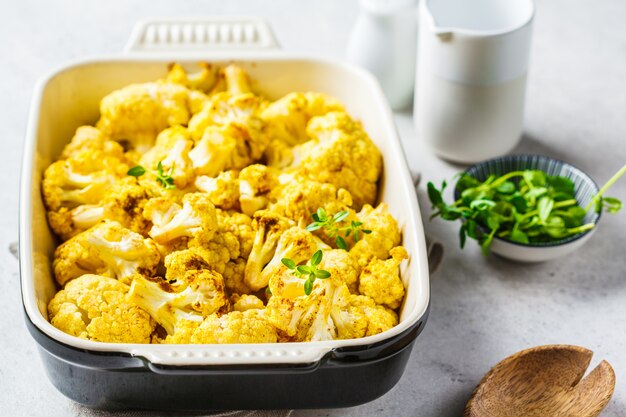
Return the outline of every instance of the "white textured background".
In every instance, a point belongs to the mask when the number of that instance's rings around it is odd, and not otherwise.
[[[618,383],[613,400],[602,416],[625,416],[626,408],[626,212],[616,216],[604,216],[599,229],[587,246],[570,257],[539,265],[517,265],[496,258],[484,259],[472,244],[463,252],[457,249],[456,225],[435,222],[426,224],[428,232],[442,238],[449,253],[433,284],[431,317],[416,346],[403,379],[390,393],[372,403],[351,409],[295,411],[293,416],[459,416],[471,391],[488,368],[511,353],[530,346],[552,343],[580,344],[597,352],[592,364],[606,358],[616,369]],[[2,177],[0,216],[0,276],[3,282],[0,297],[0,416],[39,416],[92,415],[88,410],[67,400],[48,383],[36,351],[36,345],[24,329],[17,263],[7,250],[10,242],[17,240],[18,178],[27,111],[35,81],[53,67],[73,58],[121,51],[136,19],[148,16],[208,15],[212,14],[259,15],[269,19],[284,49],[343,58],[349,32],[358,10],[355,0],[277,1],[140,1],[0,0],[0,162]],[[515,152],[535,152],[555,156],[577,165],[601,183],[626,162],[626,4],[625,0],[538,0],[524,139]],[[426,180],[449,178],[461,168],[439,161],[417,141],[411,125],[410,110],[396,116],[411,166],[422,171]],[[626,200],[626,178],[610,193]],[[424,192],[419,196],[425,218],[429,212]]]

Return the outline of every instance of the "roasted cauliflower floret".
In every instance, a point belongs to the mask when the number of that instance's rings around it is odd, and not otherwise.
[[[227,291],[232,294],[247,294],[251,292],[251,289],[245,284],[245,275],[246,259],[242,258],[237,258],[226,263],[224,268],[223,275]]]
[[[205,130],[211,126],[230,126],[237,143],[238,152],[252,161],[260,159],[267,145],[268,139],[263,133],[263,122],[259,117],[259,112],[263,105],[263,101],[258,97],[250,93],[232,95],[228,93],[219,93],[212,97],[200,112],[193,116],[189,122],[189,130],[194,141],[199,142],[205,134]]]
[[[210,264],[205,259],[192,249],[187,249],[169,253],[164,259],[164,265],[166,269],[165,278],[169,283],[173,285],[177,283],[178,279],[185,276],[187,271],[211,270],[212,268]]]
[[[254,219],[252,223],[252,227],[254,231],[254,240],[246,266],[245,275],[245,281],[248,286],[252,284],[255,288],[259,289],[264,287],[260,277],[262,269],[271,261],[281,236],[284,231],[294,226],[296,224],[287,218],[265,210],[261,210],[254,214]]]
[[[291,93],[268,105],[261,113],[261,117],[265,123],[265,133],[272,140],[278,140],[290,146],[305,142],[309,139],[306,133],[306,128],[307,124],[312,117],[323,115],[332,111],[344,111],[343,106],[335,99],[322,93],[309,92],[305,93]]]
[[[114,279],[107,277],[87,274],[73,280],[54,296],[48,306],[48,313],[52,325],[71,335],[86,339],[103,342],[120,343],[150,343],[150,337],[155,329],[156,324],[152,319],[149,314],[127,299],[128,286]]]
[[[331,300],[324,292],[314,291],[310,295],[293,298],[289,298],[272,295],[268,302],[266,309],[268,320],[274,326],[284,335],[285,341],[293,341],[298,342],[311,341],[332,340],[336,338],[336,328],[331,317]]]
[[[398,324],[398,316],[393,310],[377,304],[369,297],[362,295],[351,295],[350,297],[349,306],[357,309],[366,316],[368,322],[365,336],[369,336],[381,333],[392,328]]]
[[[399,275],[399,265],[403,260],[408,259],[408,255],[406,251],[403,247],[399,246],[390,251],[391,258],[387,260],[381,260],[377,258],[372,258],[369,263],[363,270],[359,278],[359,292],[364,295],[371,297],[377,304],[383,304],[392,309],[398,308],[403,300],[405,292],[404,286]]]
[[[202,137],[196,141],[195,147],[189,153],[194,168],[197,175],[205,175],[209,177],[215,177],[221,172],[233,168],[241,168],[247,165],[248,161],[247,157],[238,153],[238,137],[239,131],[232,125],[224,126],[210,126],[205,129]]]
[[[45,171],[42,186],[43,197],[48,210],[56,211],[62,208],[66,208],[70,209],[82,205],[99,203],[109,186],[115,182],[119,177],[116,173],[105,170],[80,170],[80,163],[73,159],[61,160],[53,163]]]
[[[255,236],[255,232],[252,225],[252,219],[245,214],[234,211],[220,210],[216,210],[218,223],[218,232],[215,238],[220,238],[229,249],[231,260],[240,257],[247,259],[251,251]],[[237,243],[237,247],[232,242],[234,239]]]
[[[180,318],[175,325],[175,329],[173,334],[169,334],[163,339],[158,340],[159,343],[168,344],[190,344],[192,335],[202,322],[197,316],[193,315],[193,320],[191,319]],[[190,316],[188,315],[182,315],[185,316]]]
[[[200,68],[197,72],[188,73],[180,64],[175,63],[170,66],[169,69],[166,80],[168,82],[179,84],[190,89],[202,91],[204,93],[208,93],[215,84],[217,79],[217,69],[209,63],[201,62],[198,64]]]
[[[103,195],[100,204],[85,204],[72,209],[63,207],[57,211],[48,212],[49,223],[53,230],[62,240],[66,240],[106,219],[118,221],[122,226],[141,234],[145,233],[148,226],[148,220],[143,217],[143,207],[149,198],[146,190],[138,184],[136,179],[132,177],[127,177],[112,184]]]
[[[350,339],[362,337],[366,335],[368,328],[368,319],[365,313],[358,307],[350,305],[351,294],[346,285],[337,288],[333,293],[331,312],[331,317],[337,330],[337,337],[340,339]]]
[[[277,342],[277,333],[275,328],[269,322],[266,318],[263,310],[255,309],[251,309],[246,311],[234,311],[222,316],[212,315],[206,318],[193,334],[191,338],[191,343],[220,344],[245,343],[273,343]]]
[[[244,294],[240,295],[234,295],[230,298],[233,305],[233,309],[236,311],[245,311],[253,309],[264,309],[265,306],[262,300],[253,295]]]
[[[309,180],[302,178],[298,178],[298,180],[289,183],[275,192],[274,195],[276,202],[270,206],[270,210],[276,212],[297,222],[300,226],[304,227],[312,222],[312,213],[315,213],[320,207],[325,209],[329,213],[336,213],[348,209],[352,204],[352,198],[349,192],[344,189],[338,189],[333,185]]]
[[[86,151],[90,151],[98,153],[124,161],[125,157],[123,147],[118,143],[109,139],[97,128],[90,126],[80,126],[76,131],[70,143],[65,146],[61,154],[60,159],[67,159],[80,154]]]
[[[351,293],[357,293],[358,282],[360,270],[360,267],[356,259],[347,251],[340,249],[332,249],[323,251],[323,258],[318,268],[328,271],[331,275],[328,283],[337,288],[345,284]]]
[[[267,284],[261,276],[263,268],[272,260],[279,240],[282,234],[294,225],[292,221],[274,213],[266,211],[260,211],[255,214],[252,226],[255,232],[254,242],[245,268],[245,282],[247,286],[257,290],[267,285]]]
[[[227,304],[228,300],[224,292],[224,283],[221,275],[210,270],[202,269],[200,270],[188,270],[182,276],[178,276],[173,284],[161,278],[150,278],[139,275],[134,277],[129,294],[130,299],[150,314],[170,335],[175,334],[181,320],[189,321],[200,321],[205,317],[218,311]]]
[[[310,121],[307,130],[309,136],[316,142],[303,157],[300,167],[303,173],[310,178],[321,182],[332,183],[337,187],[346,189],[351,193],[356,209],[360,208],[364,204],[373,204],[376,198],[377,190],[377,184],[382,168],[382,158],[379,151],[358,123],[353,122],[346,113],[330,113],[314,118]]]
[[[294,276],[291,272],[282,262],[282,258],[287,258],[293,261],[297,265],[309,261],[313,254],[319,250],[326,250],[331,248],[318,238],[309,232],[296,226],[289,229],[282,233],[279,240],[273,257],[258,276],[256,281],[252,283],[246,282],[253,290],[257,290],[268,285],[273,295],[292,298],[303,294],[303,286],[304,280]]]
[[[247,75],[238,65],[231,64],[226,67],[223,70],[226,83],[226,91],[231,94],[235,95],[249,93],[251,92]]]
[[[198,245],[204,242],[208,242],[214,235],[217,228],[217,221],[215,209],[208,196],[203,193],[188,193],[183,196],[182,206],[165,198],[154,198],[147,202],[144,209],[144,216],[152,221],[153,226],[148,233],[156,243],[172,248],[181,248],[190,245]]]
[[[222,172],[216,177],[202,176],[198,176],[195,181],[196,188],[201,191],[208,194],[211,201],[218,208],[226,210],[238,210],[240,206],[239,202],[240,196],[240,187],[237,172],[232,170]]]
[[[296,159],[295,148],[290,146],[286,143],[279,139],[270,139],[270,140],[264,152],[264,159],[268,167],[279,169],[283,169],[293,165],[297,165]]]
[[[193,165],[189,155],[189,153],[193,146],[193,142],[190,138],[186,129],[181,126],[175,126],[164,130],[157,136],[155,145],[142,156],[140,160],[140,165],[150,170],[156,170],[159,163],[161,163],[163,171],[169,173],[171,172],[170,176],[174,179],[174,183],[177,188],[182,189],[193,183],[195,176]]]
[[[219,234],[214,237],[214,239],[201,246],[192,246],[188,249],[202,258],[210,267],[210,269],[222,274],[224,273],[226,266],[231,259],[231,252],[233,249],[225,246],[223,239],[216,239]]]
[[[279,172],[272,168],[264,165],[257,164],[250,165],[242,170],[239,175],[239,200],[242,212],[249,216],[253,216],[255,212],[266,208],[270,202],[270,192],[275,188],[279,186]]]
[[[367,230],[371,230],[371,234],[363,234],[358,242],[355,243],[350,252],[359,262],[362,267],[368,264],[372,257],[384,260],[388,259],[390,250],[400,244],[401,234],[397,222],[389,212],[386,203],[381,203],[376,209],[366,204],[357,215],[358,219],[363,223],[362,228]]]
[[[142,236],[123,227],[118,222],[106,220],[79,234],[62,244],[56,249],[53,267],[56,279],[60,285],[64,285],[71,280],[85,274],[97,274],[115,278],[125,283],[129,283],[135,273],[153,275],[161,258],[156,244],[150,239],[146,239]]]
[[[189,105],[189,90],[181,85],[168,82],[159,81],[140,84],[133,84],[115,91],[104,97],[101,101],[100,108],[101,117],[96,126],[113,140],[124,140],[129,142],[133,149],[143,153],[150,149],[158,133],[171,126],[187,124],[190,118]]]

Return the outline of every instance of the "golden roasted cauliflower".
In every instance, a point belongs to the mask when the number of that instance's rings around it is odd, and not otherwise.
[[[208,269],[187,270],[183,275],[176,275],[176,279],[166,280],[158,277],[153,278],[136,275],[133,280],[130,288],[129,299],[149,313],[169,334],[175,334],[179,320],[200,321],[205,317],[218,311],[229,303],[224,291],[224,283],[221,275]]]
[[[314,180],[333,184],[337,187],[348,190],[353,198],[355,208],[359,209],[363,204],[374,204],[377,193],[377,183],[382,170],[382,158],[380,153],[369,137],[358,123],[353,121],[345,112],[332,112],[323,116],[319,116],[312,119],[307,126],[307,133],[315,145],[308,148],[300,163],[300,168],[305,175]]]
[[[168,127],[187,124],[190,118],[189,101],[189,90],[182,85],[165,81],[133,84],[113,92],[103,98],[100,105],[100,117],[97,126],[102,132],[113,140],[120,141],[127,141],[131,147],[141,153],[148,151],[153,145],[158,134]]]
[[[148,201],[144,208],[143,215],[152,222],[152,227],[147,233],[154,241],[167,248],[183,248],[188,245],[197,246],[210,241],[214,235],[217,228],[217,219],[215,209],[208,195],[203,193],[189,193],[184,195],[182,205],[165,198],[155,198]]]
[[[100,202],[96,204],[85,204],[72,208],[62,207],[57,211],[48,211],[48,217],[51,228],[64,241],[104,220],[114,220],[136,233],[144,234],[147,230],[150,221],[143,216],[143,208],[149,197],[149,193],[144,187],[140,186],[134,177],[125,177],[112,184],[103,192]]]
[[[66,241],[56,249],[53,268],[56,279],[60,285],[64,285],[69,281],[86,274],[96,274],[115,278],[124,283],[129,283],[135,273],[150,275],[154,274],[161,259],[157,245],[150,239],[123,227],[122,225],[115,221],[106,220],[98,224]]]
[[[391,258],[387,260],[381,260],[377,258],[372,258],[369,263],[363,270],[359,278],[359,292],[364,295],[371,297],[377,304],[385,305],[392,309],[398,308],[402,302],[405,292],[404,286],[399,275],[399,265],[403,260],[408,259],[408,255],[406,251],[403,247],[395,247],[390,252]]]
[[[350,117],[339,100],[319,92],[293,92],[273,101],[257,93],[244,68],[234,64],[221,67],[201,62],[197,69],[173,63],[163,79],[126,86],[105,96],[100,102],[100,117],[95,126],[80,126],[59,156],[44,172],[41,188],[50,226],[62,242],[54,252],[53,269],[59,290],[47,307],[51,324],[69,334],[94,341],[128,343],[193,343],[210,344],[300,342],[358,338],[378,334],[398,325],[398,311],[406,293],[398,266],[408,257],[398,224],[384,203],[376,205],[382,162],[381,154],[358,121]]]
[[[69,282],[66,286],[53,297],[48,306],[48,312],[51,323],[57,328],[69,334],[85,339],[104,342],[121,343],[150,343],[151,336],[155,329],[156,324],[148,313],[130,301],[127,297],[129,287],[121,282],[112,278],[103,276],[86,274]]]

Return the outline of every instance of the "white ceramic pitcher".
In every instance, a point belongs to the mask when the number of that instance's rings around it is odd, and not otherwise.
[[[521,136],[526,79],[529,57],[534,9],[533,0],[422,0],[420,4],[420,15],[416,89],[414,105],[414,116],[419,139],[426,141],[439,156],[456,162],[471,163],[507,153],[517,144]]]

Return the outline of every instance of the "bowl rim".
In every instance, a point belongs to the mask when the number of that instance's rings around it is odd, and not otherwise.
[[[480,167],[491,163],[504,162],[526,158],[530,158],[542,160],[548,162],[553,162],[568,167],[585,181],[591,184],[595,190],[595,195],[600,189],[596,182],[585,172],[576,166],[560,159],[545,155],[537,154],[512,154],[493,158],[479,162],[470,166],[463,171],[464,174],[469,174]],[[553,242],[522,243],[495,236],[493,238],[505,244],[509,244],[527,248],[548,248],[562,246],[574,242],[595,231],[597,225],[603,212],[599,211],[593,220],[594,227],[581,233],[563,238]],[[455,202],[460,196],[458,189],[458,179],[454,186],[454,194]],[[482,230],[488,230],[479,225]]]

